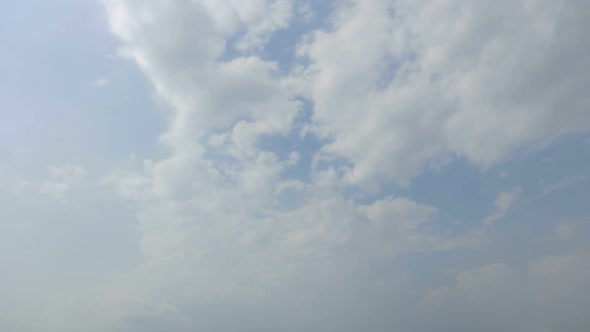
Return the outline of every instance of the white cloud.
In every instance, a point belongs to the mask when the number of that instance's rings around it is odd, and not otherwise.
[[[299,49],[300,55],[307,57],[312,64],[303,73],[315,106],[314,119],[317,134],[333,138],[333,142],[323,148],[324,154],[344,157],[354,163],[348,179],[352,184],[369,185],[386,177],[404,184],[430,164],[438,164],[449,156],[463,157],[484,168],[507,158],[515,151],[532,143],[545,142],[558,138],[563,133],[589,129],[588,97],[579,87],[588,85],[589,60],[578,55],[586,53],[586,45],[580,44],[587,21],[588,4],[581,1],[568,2],[542,1],[512,1],[478,2],[455,0],[451,1],[356,1],[344,6],[334,17],[332,30],[314,32]]]
[[[483,219],[483,225],[489,225],[505,217],[507,213],[518,199],[521,195],[523,191],[521,187],[517,187],[510,191],[501,192],[498,196],[494,202],[494,206],[495,212]]]
[[[406,254],[477,246],[484,235],[473,230],[459,233],[434,232],[430,228],[438,210],[402,197],[386,197],[362,204],[346,198],[346,183],[365,185],[387,178],[406,183],[427,165],[443,165],[450,155],[462,155],[483,166],[505,157],[514,148],[573,128],[571,123],[545,125],[566,94],[541,95],[528,88],[530,82],[514,82],[509,73],[523,78],[553,62],[550,50],[557,42],[541,31],[528,31],[532,19],[516,4],[513,9],[521,14],[505,18],[500,10],[483,10],[471,2],[399,2],[394,8],[386,1],[343,6],[334,18],[333,30],[315,33],[298,51],[309,58],[311,65],[292,77],[282,77],[276,64],[254,55],[276,29],[287,27],[293,6],[281,1],[221,2],[138,2],[129,0],[105,1],[113,32],[121,39],[125,54],[135,60],[151,81],[160,97],[172,106],[170,128],[161,138],[171,153],[164,159],[146,163],[145,168],[114,173],[109,180],[124,198],[137,207],[142,251],[146,261],[135,273],[143,275],[149,270],[149,279],[139,283],[133,294],[153,309],[173,302],[175,308],[162,318],[151,309],[141,315],[126,314],[114,324],[130,324],[139,329],[149,324],[173,324],[191,316],[193,327],[204,316],[193,313],[211,301],[258,318],[261,310],[288,305],[282,299],[290,297],[308,306],[304,313],[311,319],[323,305],[314,305],[314,295],[361,282],[376,285],[389,275],[378,272],[379,268]],[[315,170],[309,183],[281,179],[282,170],[298,161],[299,151],[291,151],[287,161],[257,146],[262,135],[288,135],[301,106],[294,98],[303,91],[314,102],[313,129],[318,136],[334,139],[322,149],[322,155],[342,156],[352,162],[352,168]],[[523,189],[516,188],[497,197],[494,214],[485,219],[485,225],[504,217]],[[277,194],[288,190],[302,197],[299,203],[286,209],[277,207]],[[533,18],[556,20],[541,8],[533,7]],[[239,53],[231,59],[224,59],[232,38]],[[521,51],[524,47],[541,56],[533,64]],[[510,29],[487,29],[505,19]],[[558,84],[586,77],[556,77]],[[524,46],[513,37],[515,31],[529,43]],[[215,326],[216,330],[233,330],[230,323]],[[571,107],[568,115],[580,115],[580,108]],[[209,152],[217,154],[227,162],[208,157]],[[285,323],[297,315],[282,313]],[[460,284],[475,283],[465,275]],[[452,16],[463,7],[459,21]],[[256,301],[257,306],[247,310],[249,301]],[[123,304],[122,312],[135,312]],[[353,289],[340,296],[353,296]],[[491,61],[500,54],[502,61]],[[538,87],[551,90],[553,85]]]
[[[123,54],[135,60],[153,84],[161,98],[173,107],[170,130],[162,136],[162,141],[174,148],[193,149],[193,144],[213,129],[226,129],[240,119],[254,120],[258,123],[242,123],[234,134],[245,140],[239,144],[252,144],[255,134],[286,133],[298,109],[298,103],[290,100],[289,92],[282,90],[283,80],[278,78],[278,69],[275,63],[263,61],[259,56],[240,56],[228,61],[216,61],[229,49],[228,40],[235,37],[237,44],[247,48],[263,43],[274,30],[285,27],[290,17],[290,3],[283,1],[197,1],[173,2],[162,4],[128,1],[106,0],[105,4],[109,15],[112,30],[123,42]]]
[[[292,90],[291,79],[280,76],[276,64],[252,55],[238,56],[227,61],[221,58],[227,47],[227,38],[238,38],[237,49],[249,52],[264,42],[272,31],[285,26],[291,6],[280,1],[224,2],[161,2],[105,1],[113,32],[122,40],[126,54],[135,60],[153,84],[159,96],[172,106],[170,128],[161,138],[169,149],[169,156],[161,160],[147,162],[143,167],[115,172],[104,180],[116,187],[120,195],[138,209],[138,228],[141,235],[140,246],[146,262],[135,272],[143,278],[149,269],[149,280],[134,282],[140,289],[135,294],[143,304],[178,303],[179,312],[189,312],[196,328],[205,317],[192,309],[214,302],[231,308],[239,315],[255,310],[253,315],[260,318],[261,310],[286,305],[284,298],[294,298],[310,305],[305,311],[311,318],[320,307],[310,302],[315,293],[351,282],[384,262],[411,252],[450,250],[477,245],[481,235],[474,233],[441,235],[422,229],[433,220],[435,209],[404,198],[389,198],[366,204],[359,204],[347,198],[338,188],[342,183],[340,176],[330,176],[330,172],[313,174],[312,184],[281,178],[282,170],[299,162],[300,151],[290,151],[286,160],[259,148],[258,141],[262,135],[288,135],[302,104],[294,99],[299,91]],[[298,203],[280,207],[276,194],[289,190],[302,197]],[[235,330],[228,321],[209,328],[217,330]],[[134,318],[125,315],[112,324],[133,324]],[[161,319],[149,313],[141,321],[157,324]],[[292,313],[280,313],[287,316],[281,324],[285,324],[294,317]],[[122,303],[122,312],[134,310]],[[257,301],[256,307],[248,309],[250,301]],[[143,323],[134,328],[143,329]]]
[[[585,94],[567,87],[587,85],[586,60],[575,57],[565,63],[561,57],[578,53],[582,32],[573,28],[584,25],[582,10],[568,13],[568,6],[545,1],[525,5],[504,1],[487,4],[456,0],[340,3],[329,30],[312,33],[299,47],[299,55],[306,57],[292,73],[282,75],[278,65],[258,53],[276,30],[287,28],[297,8],[287,1],[256,0],[248,1],[165,1],[103,0],[113,34],[121,41],[121,54],[135,61],[151,83],[157,96],[169,106],[169,126],[160,140],[167,149],[165,157],[114,171],[103,179],[137,212],[138,239],[142,261],[84,298],[97,305],[89,309],[103,330],[140,331],[182,329],[233,331],[241,329],[310,330],[358,330],[375,320],[374,311],[381,312],[397,299],[405,307],[400,281],[405,277],[395,266],[404,256],[478,247],[486,234],[461,224],[454,229],[437,223],[441,210],[405,197],[382,195],[360,202],[356,198],[390,179],[406,185],[426,167],[439,167],[457,156],[486,167],[509,156],[511,152],[530,143],[553,139],[563,132],[586,129]],[[323,146],[308,180],[284,178],[284,170],[302,161],[303,150],[284,151],[288,158],[260,148],[260,139],[288,136],[294,128],[293,123],[302,110],[301,93],[313,103],[312,124],[302,126],[330,142]],[[459,274],[456,284],[440,290],[442,303],[474,292],[487,302],[487,289],[513,290],[511,285],[502,288],[502,281],[514,277],[516,286],[529,276],[527,271],[498,264]],[[63,198],[85,172],[58,169],[42,191]],[[522,193],[521,187],[500,194],[484,224],[490,224],[504,217]],[[351,167],[321,166],[320,160],[342,157]],[[383,324],[396,324],[385,314],[377,319]],[[544,271],[553,263],[542,263],[531,270]]]

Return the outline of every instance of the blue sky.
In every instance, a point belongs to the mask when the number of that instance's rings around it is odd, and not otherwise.
[[[301,1],[279,0],[209,1],[61,0],[48,2],[0,0],[0,184],[0,330],[28,331],[144,331],[392,331],[582,331],[590,322],[583,314],[590,297],[590,249],[587,243],[590,227],[590,116],[588,43],[583,43],[590,10],[584,1]]]

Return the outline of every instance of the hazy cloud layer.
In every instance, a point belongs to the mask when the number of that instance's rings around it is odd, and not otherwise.
[[[107,61],[125,61],[126,66],[136,66],[149,86],[149,93],[128,92],[123,76],[104,70],[80,81],[91,93],[110,100],[147,99],[163,114],[165,126],[156,143],[162,148],[124,159],[109,153],[81,161],[70,155],[59,167],[39,168],[49,162],[39,155],[31,160],[11,152],[11,163],[0,167],[0,219],[1,262],[10,270],[0,291],[0,329],[26,331],[294,331],[583,331],[590,323],[584,316],[590,285],[588,238],[590,212],[579,198],[590,193],[587,183],[589,112],[590,59],[587,55],[590,5],[583,1],[395,1],[181,0],[175,1],[103,0],[104,26],[114,37]],[[148,124],[147,115],[125,120],[114,112],[101,121],[124,127],[129,141]],[[554,169],[536,162],[538,156],[556,146]],[[445,194],[463,192],[460,198]]]

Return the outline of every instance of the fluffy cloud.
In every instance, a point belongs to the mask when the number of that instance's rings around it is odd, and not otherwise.
[[[277,68],[275,63],[266,62],[256,55],[240,57],[227,61],[217,61],[235,46],[257,44],[267,39],[274,30],[284,27],[289,21],[291,5],[284,1],[183,1],[162,3],[135,1],[104,1],[108,12],[112,31],[125,42],[120,53],[133,59],[147,75],[157,90],[159,96],[173,108],[170,117],[170,130],[161,138],[172,147],[192,149],[201,137],[212,129],[225,129],[239,119],[260,120],[257,128],[245,125],[251,133],[273,133],[288,131],[290,120],[297,111],[297,105],[281,88],[281,80],[277,80]],[[228,41],[232,38],[237,39],[232,45]]]
[[[121,41],[120,55],[134,61],[151,83],[166,112],[168,127],[160,138],[167,155],[114,171],[103,179],[136,211],[141,262],[83,297],[97,305],[86,308],[98,331],[216,330],[353,331],[372,326],[376,331],[415,325],[403,323],[419,290],[404,290],[405,274],[396,268],[404,256],[423,255],[424,259],[453,250],[481,247],[486,235],[478,226],[457,230],[440,223],[440,209],[404,196],[374,195],[382,182],[395,181],[406,186],[427,167],[439,168],[455,157],[464,158],[484,168],[533,143],[543,143],[567,132],[588,129],[587,96],[581,88],[588,85],[588,59],[581,57],[588,5],[581,1],[558,3],[550,1],[500,2],[440,1],[355,1],[339,2],[328,27],[303,37],[297,49],[299,63],[287,74],[260,52],[277,30],[287,28],[297,14],[308,18],[310,9],[304,10],[282,0],[222,1],[167,1],[103,0],[113,34]],[[444,308],[454,319],[462,309],[471,309],[465,327],[497,326],[515,330],[521,321],[507,319],[508,309],[488,317],[484,313],[529,303],[518,298],[500,296],[534,280],[523,296],[531,296],[536,288],[551,287],[560,297],[565,291],[557,269],[564,268],[576,286],[584,285],[588,275],[580,273],[582,258],[574,256],[548,258],[518,270],[499,263],[459,273],[455,285],[432,291],[424,300],[426,331],[439,324],[454,327]],[[294,132],[303,127],[322,144],[304,177],[286,178],[286,170],[303,162],[308,151],[299,144],[285,144],[280,153],[262,147],[261,141],[305,139]],[[494,203],[495,212],[484,220],[486,225],[505,216],[522,189],[501,193]],[[48,186],[46,191],[63,195],[71,184],[69,173],[56,170],[66,187]],[[499,316],[504,326],[492,325]]]
[[[162,4],[130,1],[105,1],[113,32],[123,41],[124,54],[134,59],[146,73],[161,97],[173,107],[170,113],[170,129],[161,138],[171,149],[171,157],[155,162],[147,161],[144,171],[117,178],[118,187],[125,197],[134,200],[146,208],[140,214],[146,252],[154,251],[174,255],[183,249],[186,241],[195,241],[184,228],[196,224],[219,224],[220,228],[234,229],[249,228],[238,224],[232,227],[232,219],[249,226],[248,218],[256,216],[273,216],[273,194],[285,183],[280,176],[283,169],[295,161],[282,161],[275,153],[259,149],[258,141],[264,135],[287,135],[291,130],[294,119],[302,105],[295,99],[298,91],[290,88],[290,79],[279,76],[275,64],[252,55],[240,55],[228,60],[223,59],[232,38],[250,38],[252,33],[265,35],[287,24],[291,6],[282,2],[266,1],[252,2],[248,8],[242,8],[243,2],[226,2],[218,6],[210,2],[183,2]],[[321,184],[313,183],[300,190],[310,204],[314,200],[331,202],[332,198],[323,198],[319,192],[326,191],[337,197],[342,194]],[[268,9],[275,24],[260,24],[255,18]],[[417,204],[410,201],[396,201],[397,204]],[[329,213],[322,219],[332,220]]]
[[[243,8],[243,2],[184,2],[164,3],[125,1],[105,1],[113,32],[123,41],[123,54],[135,60],[153,84],[159,96],[170,105],[170,128],[161,138],[171,155],[159,161],[147,161],[133,169],[114,172],[104,180],[115,186],[122,197],[137,207],[142,251],[146,261],[136,272],[141,282],[131,281],[138,287],[136,304],[121,304],[123,314],[112,319],[115,329],[144,329],[148,326],[165,326],[235,330],[231,323],[221,323],[216,317],[227,310],[199,313],[200,309],[216,303],[240,316],[252,316],[251,327],[287,326],[301,315],[328,327],[331,323],[327,317],[340,299],[353,300],[358,291],[347,286],[363,283],[374,293],[385,278],[396,278],[395,273],[379,274],[378,270],[405,253],[439,251],[478,246],[482,236],[478,232],[438,234],[428,229],[438,210],[402,197],[389,197],[362,204],[348,197],[342,190],[341,176],[333,168],[313,173],[311,183],[282,178],[283,170],[299,162],[299,151],[291,151],[286,159],[259,146],[261,138],[288,136],[294,128],[293,124],[303,105],[298,99],[298,78],[280,76],[275,63],[266,61],[244,49],[261,42],[275,29],[284,27],[291,7],[281,2],[259,1],[251,13]],[[263,321],[264,311],[282,307],[286,311],[277,313],[282,319]],[[300,197],[299,203],[282,205],[280,194]],[[226,59],[232,38],[237,50],[245,52]],[[335,299],[323,304],[317,295],[330,292]],[[272,22],[261,24],[256,18],[263,12]],[[363,306],[350,303],[350,315]],[[247,17],[236,17],[234,13],[242,13]]]
[[[427,167],[437,167],[451,156],[463,157],[484,168],[509,157],[513,152],[530,144],[550,141],[565,133],[588,129],[588,97],[581,87],[588,85],[589,58],[580,55],[586,53],[584,32],[588,21],[588,4],[583,1],[560,2],[550,1],[512,1],[478,2],[455,0],[451,1],[359,1],[345,5],[335,14],[330,30],[314,32],[299,49],[299,54],[307,58],[311,64],[302,74],[308,83],[309,93],[315,104],[314,121],[318,133],[333,140],[322,150],[326,155],[346,158],[353,163],[347,176],[350,183],[368,186],[385,178],[404,183]]]

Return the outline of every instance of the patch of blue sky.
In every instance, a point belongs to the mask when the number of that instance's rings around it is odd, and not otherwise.
[[[237,45],[244,36],[244,32],[228,38],[224,52],[218,60],[222,62],[226,62],[244,56],[256,55],[260,56],[263,60],[277,63],[281,72],[286,73],[292,68],[295,63],[296,57],[296,47],[304,36],[308,33],[323,27],[326,23],[326,20],[333,11],[333,1],[302,1],[294,6],[295,13],[288,27],[273,32],[268,41],[260,50],[256,48],[246,51],[237,50]]]
[[[462,160],[456,161],[438,173],[430,171],[415,179],[409,188],[410,196],[420,202],[440,207],[440,215],[435,221],[445,223],[456,219],[464,221],[462,230],[477,227],[485,216],[493,213],[493,202],[499,191],[507,191],[517,186],[523,187],[522,197],[515,201],[511,209],[486,232],[487,241],[481,245],[480,249],[433,253],[417,253],[400,258],[398,264],[413,275],[412,284],[417,286],[423,283],[427,285],[434,280],[443,284],[453,270],[501,261],[509,265],[520,266],[533,258],[560,253],[567,254],[573,244],[569,241],[559,241],[555,233],[555,226],[561,222],[575,223],[577,232],[590,233],[587,220],[590,209],[588,202],[590,195],[590,183],[582,178],[590,167],[590,149],[583,146],[586,142],[579,136],[573,136],[558,141],[542,149],[482,171]],[[554,191],[546,192],[547,184],[554,184],[572,177],[579,181],[571,181],[569,186],[557,187]],[[504,176],[499,178],[498,174],[504,172]]]
[[[488,211],[493,201],[499,192],[512,189],[511,184],[505,187],[498,179],[497,175],[486,172],[482,173],[480,169],[465,160],[458,159],[445,166],[439,171],[428,169],[422,174],[413,179],[410,186],[404,188],[403,193],[423,204],[445,208],[440,211],[442,218],[452,222],[456,221],[465,222],[479,221],[482,217],[482,211]],[[384,188],[385,191],[399,190],[399,186],[389,185]]]
[[[299,4],[309,4],[306,12],[311,14],[307,17],[305,13],[297,13],[290,25],[288,29],[284,29],[276,31],[265,46],[262,52],[262,58],[268,61],[273,61],[278,63],[280,71],[287,74],[299,61],[304,61],[304,59],[298,59],[296,55],[296,48],[301,42],[303,37],[311,32],[326,27],[327,19],[333,11],[333,1],[306,1]],[[296,11],[304,5],[295,8]]]
[[[12,150],[26,150],[26,147],[37,146],[31,153],[70,162],[78,162],[82,159],[98,159],[98,155],[118,159],[125,158],[131,153],[142,155],[153,155],[156,148],[154,143],[165,125],[162,115],[153,106],[150,87],[145,83],[145,78],[133,62],[114,57],[118,43],[108,30],[105,16],[95,14],[103,12],[99,3],[63,0],[49,2],[25,1],[4,3],[0,16],[3,25],[0,31],[0,39],[5,47],[0,54],[0,88],[7,97],[0,100],[0,108],[11,111],[0,114],[2,126],[21,128],[19,137],[14,137]],[[103,79],[103,87],[94,86],[93,81]]]
[[[247,54],[245,54],[236,49],[235,45],[240,39],[241,35],[238,35],[230,37],[225,41],[225,47],[223,53],[217,59],[217,61],[222,62],[228,62],[235,59],[243,56],[247,56]]]
[[[517,187],[523,187],[522,200],[530,200],[543,194],[546,189],[558,182],[571,177],[577,178],[585,175],[590,167],[590,149],[582,147],[585,143],[578,136],[560,140],[543,149],[492,166],[485,171],[463,159],[457,159],[445,166],[439,171],[428,169],[421,175],[413,179],[411,185],[400,192],[400,187],[394,184],[385,185],[382,192],[396,192],[407,195],[421,203],[443,208],[441,212],[443,219],[450,222],[459,221],[471,225],[478,223],[487,215],[493,213],[493,203],[499,192],[510,191]],[[564,211],[556,206],[549,207],[545,204],[548,212],[559,213]],[[561,202],[554,204],[575,204],[576,198],[569,203]],[[576,211],[583,215],[582,210],[576,208],[571,212]],[[580,184],[580,190],[585,186]],[[565,196],[571,199],[570,194]]]
[[[289,72],[297,62],[305,59],[296,59],[296,48],[306,34],[326,26],[327,19],[333,10],[333,3],[329,1],[306,1],[295,6],[296,13],[288,28],[275,31],[262,50],[261,56],[264,60],[276,62],[283,74]],[[304,126],[311,123],[313,114],[313,106],[308,100],[301,98],[302,106],[301,111],[295,120],[291,131],[287,136],[279,135],[268,135],[260,137],[257,143],[260,149],[272,152],[282,161],[287,160],[292,152],[299,153],[299,161],[293,165],[286,168],[281,175],[283,179],[295,179],[309,183],[311,180],[312,162],[317,153],[326,142],[321,140],[311,133],[302,136],[301,131]],[[245,55],[235,48],[235,44],[241,36],[235,36],[227,42],[226,50],[219,61],[227,61]],[[344,165],[344,159],[336,159],[328,162],[322,161],[317,165],[319,170]],[[216,161],[224,161],[231,164],[231,160],[212,150],[207,152],[207,158]],[[228,130],[220,130],[216,133],[226,132]],[[304,12],[300,11],[305,8]]]
[[[522,186],[534,188],[537,191],[541,191],[548,186],[567,177],[587,175],[590,168],[590,150],[588,146],[584,141],[584,135],[571,135],[558,140],[553,143],[538,150],[533,150],[512,162],[507,165],[508,178],[514,178],[526,181]]]
[[[297,179],[307,183],[310,179],[312,163],[313,159],[321,147],[324,143],[310,132],[305,135],[301,135],[302,128],[311,123],[311,119],[313,112],[313,104],[306,99],[300,98],[301,106],[300,111],[295,119],[291,130],[287,136],[279,135],[264,135],[258,138],[258,148],[274,153],[280,160],[285,161],[289,159],[292,152],[299,153],[299,161],[295,164],[287,168],[282,175],[284,178]]]
[[[379,76],[376,81],[376,90],[383,90],[390,86],[394,80],[400,69],[410,70],[412,64],[417,58],[416,54],[410,53],[412,54],[405,54],[398,58],[388,55],[384,56],[380,64],[380,71]],[[433,81],[437,79],[437,75],[433,75],[432,78]]]

